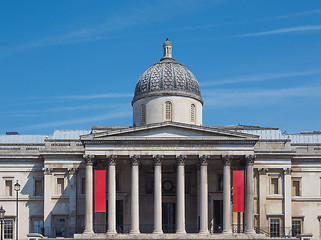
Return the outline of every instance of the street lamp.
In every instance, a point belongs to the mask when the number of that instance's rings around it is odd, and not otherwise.
[[[16,192],[16,240],[18,240],[18,193],[20,190],[20,184],[19,184],[17,179],[15,186],[14,184],[14,189]]]
[[[6,211],[3,209],[3,208],[1,204],[0,210],[0,214],[1,228],[1,240],[3,240],[3,224],[4,216]]]

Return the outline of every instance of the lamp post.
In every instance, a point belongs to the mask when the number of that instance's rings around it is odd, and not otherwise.
[[[2,206],[0,208],[0,214],[1,228],[1,240],[3,240],[3,224],[4,216],[6,211],[4,210]]]
[[[16,192],[16,240],[18,240],[18,193],[20,190],[20,184],[19,184],[17,179],[15,186],[14,184],[14,189]]]

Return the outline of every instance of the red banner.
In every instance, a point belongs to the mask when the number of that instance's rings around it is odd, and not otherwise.
[[[94,190],[95,200],[95,212],[106,212],[106,170],[95,170],[95,186]]]
[[[233,171],[233,212],[244,212],[244,171]]]

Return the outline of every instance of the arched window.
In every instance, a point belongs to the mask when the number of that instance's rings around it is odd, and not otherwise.
[[[168,121],[172,121],[172,103],[170,101],[166,101],[165,104],[165,120]]]
[[[196,122],[195,119],[196,118],[195,113],[195,105],[193,104],[191,104],[191,123],[195,123]]]
[[[147,105],[143,104],[141,106],[141,124],[146,124],[146,106]]]

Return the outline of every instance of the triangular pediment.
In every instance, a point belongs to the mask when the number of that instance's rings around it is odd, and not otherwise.
[[[127,139],[131,138],[136,139],[140,138],[151,139],[185,139],[187,138],[192,139],[235,140],[253,140],[258,139],[258,136],[232,131],[227,130],[219,127],[209,127],[199,126],[179,123],[169,122],[164,123],[160,123],[148,125],[137,127],[131,127],[108,131],[104,131],[98,132],[82,137],[82,140],[95,140],[122,139]]]

